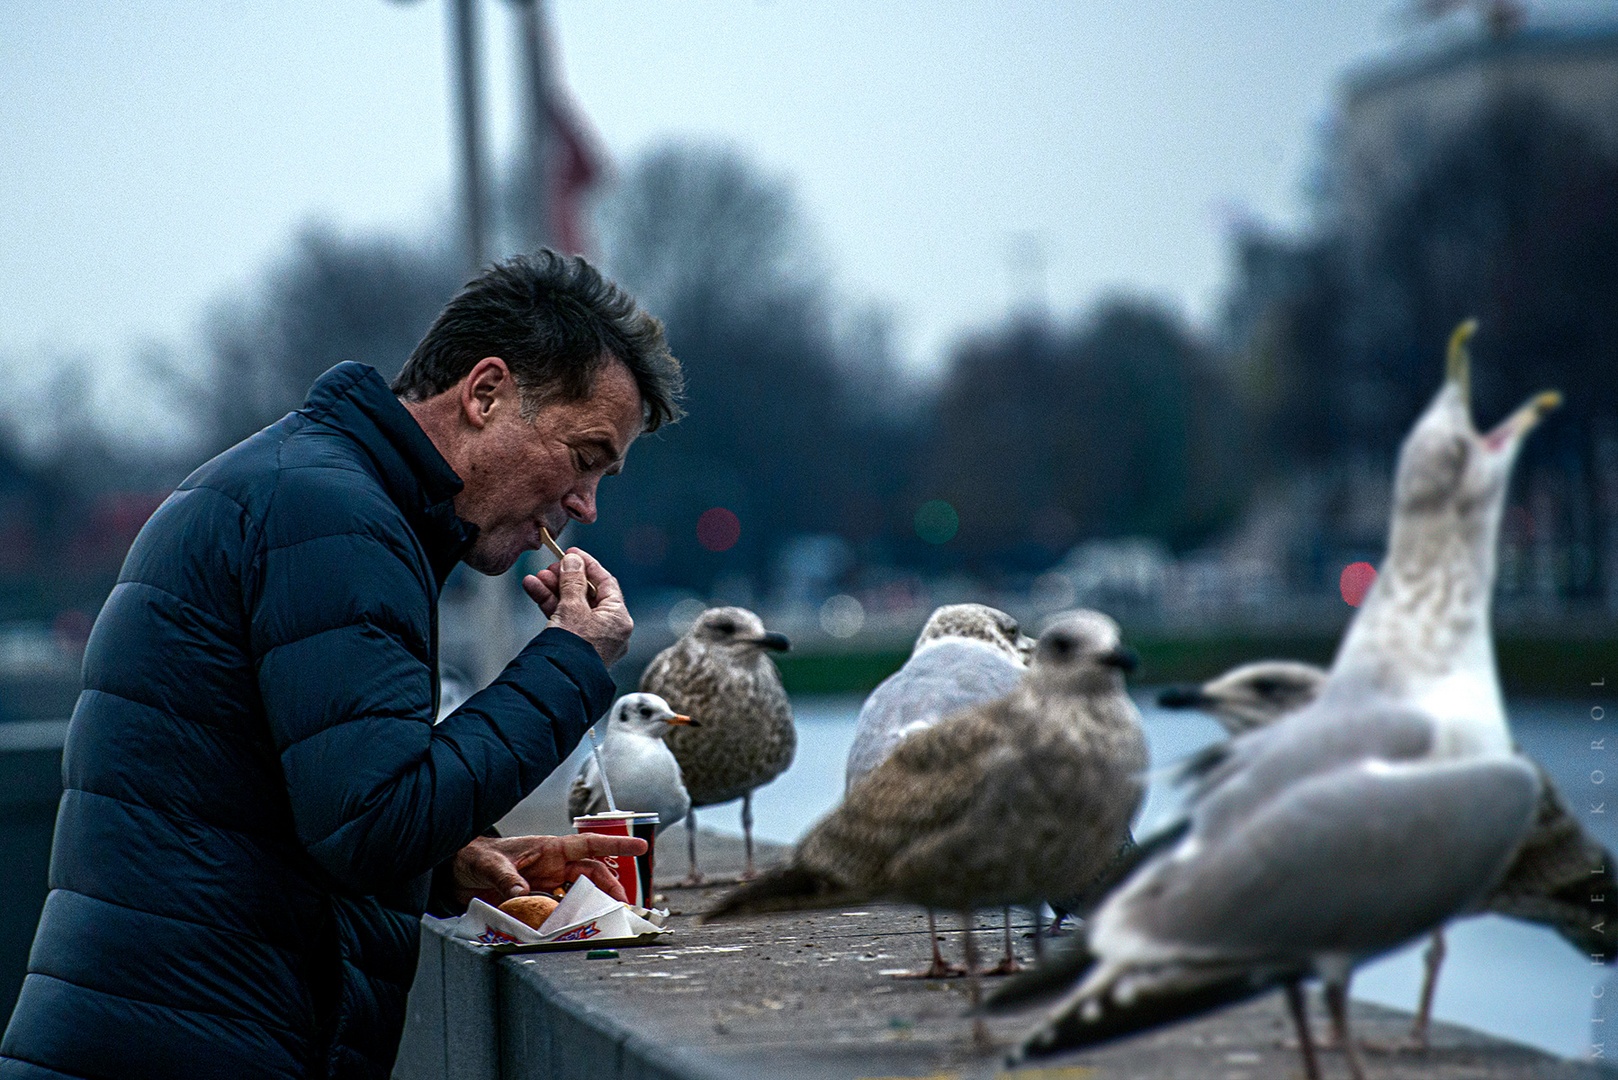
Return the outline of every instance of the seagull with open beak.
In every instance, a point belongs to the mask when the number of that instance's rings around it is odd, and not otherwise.
[[[1319,977],[1351,1076],[1363,1080],[1364,1069],[1349,1030],[1348,989],[1354,968],[1477,908],[1502,879],[1533,828],[1541,789],[1536,767],[1515,752],[1498,681],[1490,622],[1497,538],[1510,472],[1525,435],[1561,398],[1552,391],[1535,396],[1489,433],[1479,434],[1469,414],[1468,321],[1451,338],[1446,381],[1404,441],[1397,465],[1387,557],[1344,637],[1317,699],[1278,724],[1257,728],[1198,760],[1183,818],[1141,845],[1149,857],[1101,906],[1086,926],[1088,962],[1078,982],[1024,1041],[1020,1053],[1034,1057],[1086,1046],[1194,1015],[1281,985],[1298,1028],[1306,1076],[1321,1077],[1303,1009],[1302,980]]]

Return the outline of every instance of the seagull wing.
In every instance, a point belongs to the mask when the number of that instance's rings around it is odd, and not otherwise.
[[[1618,889],[1609,852],[1585,831],[1568,807],[1543,766],[1537,766],[1542,787],[1534,828],[1500,883],[1492,891],[1484,905],[1489,911],[1549,926],[1581,952],[1611,964],[1618,955]]]
[[[848,791],[840,805],[811,829],[795,850],[791,861],[723,896],[703,918],[711,920],[764,911],[836,906],[882,896],[914,898],[892,872],[919,844],[953,826],[967,811],[975,785],[983,779],[983,762],[1004,760],[1002,715],[1006,702],[994,702],[956,715],[904,741],[890,757]],[[959,880],[943,880],[941,887],[955,894],[936,906],[951,906],[962,897]]]
[[[586,757],[569,789],[568,809],[571,817],[577,817],[600,812],[606,809],[604,796],[597,772],[594,754]]]
[[[1357,956],[1375,954],[1420,934],[1474,903],[1501,876],[1529,829],[1539,786],[1532,768],[1520,759],[1458,762],[1387,763],[1375,760],[1334,769],[1290,786],[1213,840],[1193,832],[1174,852],[1137,874],[1099,918],[1159,943],[1218,959],[1306,959],[1327,952]]]
[[[1023,1045],[1037,1055],[1089,1045],[1202,1013],[1259,991],[1279,978],[1306,974],[1325,956],[1352,962],[1390,950],[1474,905],[1500,877],[1531,826],[1539,788],[1534,768],[1522,758],[1410,763],[1361,762],[1314,775],[1283,791],[1214,842],[1191,835],[1175,850],[1143,867],[1096,915],[1090,942],[1103,959]]]
[[[1015,688],[1026,670],[1002,652],[980,642],[947,640],[932,643],[909,659],[900,670],[887,678],[866,698],[856,723],[856,736],[848,758],[846,781],[850,788],[884,760],[899,742],[954,712],[1008,695]]]
[[[967,813],[971,800],[1008,753],[1002,718],[1005,702],[994,702],[956,714],[903,740],[886,760],[850,790],[841,805],[813,829],[800,846],[797,860],[841,881],[868,883],[886,893],[892,886],[894,864],[902,864],[914,846],[933,840]]]

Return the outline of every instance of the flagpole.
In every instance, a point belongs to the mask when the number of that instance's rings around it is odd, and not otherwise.
[[[448,0],[450,47],[460,152],[464,248],[469,271],[475,274],[488,259],[485,185],[483,163],[483,141],[479,79],[477,0]]]
[[[474,276],[489,260],[488,203],[485,178],[480,76],[478,0],[447,0],[451,59],[459,133],[464,251],[469,277]],[[492,682],[516,652],[512,598],[513,586],[508,574],[490,576],[475,572],[472,578],[472,600],[465,613],[481,624],[473,635],[472,678],[479,688]]]
[[[554,164],[554,135],[551,122],[551,71],[543,0],[516,0],[521,51],[525,69],[523,78],[526,95],[526,156],[524,176],[523,241],[529,248],[557,246],[556,224],[552,219],[552,187]]]

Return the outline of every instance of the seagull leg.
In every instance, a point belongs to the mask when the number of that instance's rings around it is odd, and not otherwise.
[[[974,937],[974,913],[968,909],[961,912],[963,931],[963,946],[969,982],[969,999],[973,1014],[973,1042],[979,1049],[987,1049],[992,1045],[986,1024],[978,1010],[981,1003],[981,987],[977,949]]]
[[[927,908],[929,933],[932,950],[932,961],[930,966],[919,971],[905,973],[895,977],[906,978],[946,978],[965,975],[966,968],[948,963],[942,956],[936,924],[936,915],[933,909]]]
[[[688,873],[682,884],[686,886],[694,886],[701,885],[704,879],[698,868],[696,849],[697,843],[696,835],[697,829],[694,808],[687,813],[685,822],[688,842]]]
[[[1285,987],[1287,1003],[1299,1036],[1299,1045],[1303,1060],[1306,1080],[1321,1080],[1321,1075],[1311,1033],[1303,991],[1298,980],[1288,981]]]
[[[1416,1049],[1423,1051],[1429,1049],[1429,1026],[1438,973],[1447,951],[1443,930],[1439,929],[1433,934],[1428,948],[1424,954],[1425,976],[1417,1014],[1410,1033],[1409,1039]]]
[[[1008,904],[1003,908],[1004,926],[1004,957],[997,966],[984,973],[990,975],[1007,975],[1014,974],[1022,970],[1013,949],[1010,918],[1011,908]]]
[[[1044,905],[1042,901],[1034,907],[1033,912],[1034,921],[1033,942],[1036,963],[1044,962],[1043,917]]]
[[[1353,1080],[1365,1080],[1364,1064],[1349,1027],[1348,1004],[1348,984],[1346,978],[1343,982],[1327,981],[1325,985],[1325,999],[1340,1046],[1344,1054]]]
[[[751,791],[743,795],[742,803],[741,816],[744,833],[745,859],[745,868],[742,876],[744,880],[750,880],[755,877],[753,840],[752,833],[753,817],[751,807]]]

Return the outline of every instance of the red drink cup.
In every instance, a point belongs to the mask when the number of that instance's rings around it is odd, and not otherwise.
[[[647,907],[651,896],[652,850],[652,837],[659,819],[657,814],[626,811],[616,811],[578,817],[574,819],[575,831],[620,836],[637,836],[647,841],[647,852],[630,860],[605,855],[602,859],[617,875],[629,903],[641,907]]]

